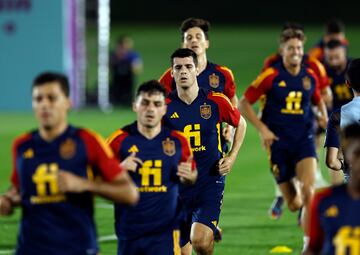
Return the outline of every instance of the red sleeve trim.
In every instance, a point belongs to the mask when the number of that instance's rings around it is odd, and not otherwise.
[[[316,252],[320,252],[322,248],[324,237],[323,229],[321,227],[320,221],[319,206],[321,202],[324,198],[329,196],[332,192],[332,188],[326,188],[316,193],[311,203],[310,214],[310,222],[307,224],[310,224],[309,229],[310,229],[309,236],[310,238],[309,247],[312,251]]]
[[[240,113],[237,108],[233,107],[230,101],[224,94],[210,91],[207,98],[213,101],[218,105],[219,113],[219,122],[225,122],[235,127],[239,126],[240,117],[241,117]]]
[[[271,88],[272,87],[274,78],[278,75],[278,70],[274,68],[268,68],[257,77],[251,84],[247,89],[244,94],[244,97],[248,100],[250,104],[254,104],[261,96],[266,94]]]
[[[325,88],[330,85],[330,82],[325,68],[322,63],[318,60],[312,57],[308,57],[307,61],[306,61],[308,66],[313,70],[315,74],[318,78],[319,82],[319,88],[320,90]]]
[[[25,142],[31,139],[32,138],[32,134],[30,133],[26,133],[16,138],[13,143],[12,150],[12,171],[10,179],[12,184],[16,187],[19,188],[19,180],[18,176],[16,163],[18,154],[18,147]]]
[[[113,151],[116,158],[121,161],[120,153],[121,145],[124,140],[128,135],[128,133],[123,131],[124,130],[119,129],[109,136],[109,137],[106,141],[109,145],[112,150]]]
[[[319,85],[319,81],[317,76],[313,70],[309,68],[306,69],[309,75],[314,78],[315,82],[315,88],[313,94],[311,98],[312,102],[314,105],[318,105],[321,99],[321,97]]]
[[[120,167],[119,161],[115,159],[112,151],[101,136],[94,132],[83,129],[79,129],[79,135],[84,142],[87,150],[88,160],[91,166],[95,166],[99,170],[101,175],[105,181],[111,182],[117,175],[123,172],[123,171]]]
[[[173,130],[171,133],[171,135],[178,139],[180,141],[181,145],[182,153],[181,162],[186,162],[191,155],[193,158],[193,154],[187,138],[186,137],[182,132]],[[192,170],[195,170],[196,168],[196,164],[194,158],[192,161]]]
[[[235,80],[232,70],[224,66],[221,66],[217,65],[216,68],[218,71],[222,73],[225,77],[225,82],[223,94],[224,94],[230,99],[231,99],[235,96],[236,92],[236,87]]]
[[[309,56],[318,60],[321,60],[322,59],[324,54],[323,53],[323,49],[319,47],[315,47],[311,49],[310,49],[308,54]]]
[[[173,77],[171,75],[171,68],[169,68],[163,73],[164,74],[160,77],[159,82],[165,87],[167,95],[174,89],[172,89]]]
[[[264,71],[268,68],[272,67],[274,63],[278,61],[280,57],[280,55],[278,54],[273,54],[271,55],[264,60],[264,65],[262,69],[262,71]]]

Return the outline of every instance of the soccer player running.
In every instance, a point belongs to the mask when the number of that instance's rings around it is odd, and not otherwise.
[[[342,132],[341,143],[345,158],[350,167],[351,177],[348,183],[328,188],[315,194],[311,207],[311,212],[309,224],[310,230],[310,240],[308,250],[303,254],[308,255],[314,255],[327,254],[331,255],[342,254],[359,254],[360,240],[359,236],[360,226],[360,141],[360,126],[358,122],[345,127]]]
[[[181,238],[182,254],[191,254],[191,244],[197,254],[212,254],[214,249],[214,233],[218,224],[224,189],[225,176],[230,172],[235,161],[244,138],[246,127],[246,122],[240,115],[239,111],[232,105],[227,97],[221,93],[214,92],[199,87],[197,78],[198,72],[197,54],[190,49],[178,49],[171,56],[171,63],[172,67],[171,74],[176,84],[176,89],[169,94],[167,112],[164,118],[164,124],[184,132],[190,143],[199,173],[198,180],[195,186],[181,188],[180,195],[187,212],[187,222],[181,227]],[[222,148],[220,138],[220,125],[223,121],[235,127],[234,141],[231,149],[228,154],[222,157]]]
[[[138,88],[135,100],[133,104],[133,109],[137,116],[137,121],[114,132],[108,140],[111,147],[116,156],[122,161],[121,166],[128,169],[133,180],[136,184],[140,193],[140,202],[134,207],[127,207],[120,204],[115,204],[115,226],[118,239],[118,255],[135,255],[139,254],[148,255],[157,254],[161,255],[180,254],[180,239],[179,222],[181,214],[179,199],[179,183],[194,184],[197,177],[197,171],[190,146],[186,138],[182,133],[161,125],[161,121],[166,112],[167,107],[165,102],[166,92],[163,86],[157,81],[153,80],[144,83]]]
[[[329,40],[324,47],[324,63],[326,70],[331,82],[331,88],[333,96],[333,102],[327,111],[331,113],[327,129],[325,144],[324,146],[326,151],[326,163],[329,167],[329,172],[332,184],[338,184],[344,182],[344,176],[342,171],[332,171],[335,170],[345,170],[345,178],[348,176],[342,159],[341,150],[339,152],[339,144],[337,136],[337,130],[340,124],[340,110],[341,106],[351,101],[353,97],[353,93],[350,87],[346,83],[346,70],[351,60],[347,56],[347,50],[345,45],[340,40]]]
[[[12,187],[0,197],[0,215],[11,215],[15,206],[22,206],[22,216],[19,230],[16,254],[36,255],[61,254],[98,254],[99,250],[97,242],[95,223],[93,217],[93,193],[120,203],[135,204],[139,198],[138,191],[125,170],[122,169],[109,148],[99,135],[88,130],[70,125],[67,120],[67,114],[71,106],[68,80],[64,75],[56,73],[43,73],[35,78],[32,87],[32,104],[34,113],[39,125],[38,129],[18,137],[15,141],[13,147],[13,170],[11,179]],[[101,176],[102,180],[94,181],[95,176]]]
[[[331,40],[325,44],[324,49],[324,65],[329,78],[330,78],[330,87],[332,91],[333,97],[333,101],[330,111],[340,108],[343,105],[351,101],[353,94],[351,88],[346,84],[346,80],[345,76],[347,68],[351,60],[347,55],[347,49],[345,45],[341,41],[337,40]]]
[[[304,54],[302,58],[302,64],[308,68],[312,69],[317,77],[319,82],[319,88],[321,96],[328,107],[330,107],[332,103],[332,92],[330,88],[330,82],[325,69],[324,65],[318,60],[306,54]],[[284,201],[280,191],[277,186],[275,189],[275,198],[271,205],[269,210],[269,214],[272,219],[279,219],[281,216],[283,211],[282,206]],[[273,67],[282,63],[283,60],[281,55],[282,47],[280,46],[277,54],[270,55],[264,62],[263,71],[270,67]],[[299,31],[304,32],[304,28],[301,24],[297,23],[286,22],[283,27],[283,31],[287,29],[294,29]],[[318,164],[318,169],[315,176],[315,187],[321,187],[326,183],[322,176],[321,171]],[[316,146],[318,150],[323,146],[321,141],[323,130],[322,128],[316,128],[315,132],[316,136]],[[265,99],[265,94],[260,100],[262,103]]]
[[[198,18],[188,18],[182,22],[180,28],[182,39],[182,47],[190,49],[196,53],[198,60],[198,71],[199,73],[197,77],[199,87],[205,88],[216,92],[220,92],[226,95],[230,100],[233,106],[237,108],[238,100],[236,93],[236,85],[232,71],[227,67],[210,62],[207,58],[207,50],[210,45],[209,37],[210,23],[206,20]],[[171,68],[169,68],[161,77],[159,81],[164,85],[168,93],[176,89],[176,84],[171,74]],[[233,133],[232,127],[225,124],[222,130],[222,136],[225,142],[231,142]]]
[[[259,131],[263,146],[267,149],[270,155],[271,170],[289,209],[294,212],[304,206],[302,221],[305,235],[304,245],[307,241],[307,227],[303,223],[307,220],[309,203],[313,194],[314,184],[314,177],[316,169],[316,153],[313,135],[311,103],[315,104],[320,109],[319,122],[324,129],[327,122],[327,114],[325,105],[320,96],[317,83],[317,78],[311,70],[301,65],[304,49],[305,36],[303,31],[289,28],[283,31],[280,37],[280,44],[283,61],[276,66],[267,69],[259,75],[246,91],[239,104],[242,113]],[[251,105],[257,101],[262,95],[266,95],[266,100],[261,120],[256,114]],[[300,184],[300,193],[296,189],[292,179],[296,176]]]
[[[331,40],[336,40],[340,41],[347,49],[349,43],[345,35],[345,26],[341,20],[334,18],[328,21],[325,25],[324,34],[317,44],[308,51],[309,56],[317,59],[321,62],[324,62],[324,51],[326,43],[327,43]]]

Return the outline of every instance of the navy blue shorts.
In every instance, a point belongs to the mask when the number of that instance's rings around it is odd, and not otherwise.
[[[273,143],[271,147],[270,158],[271,156],[271,171],[275,179],[278,184],[290,181],[294,177],[296,176],[295,168],[297,163],[303,159],[309,157],[317,157],[315,145],[314,140],[312,136],[307,136],[295,143],[283,142],[280,140]]]
[[[185,246],[190,240],[191,227],[194,222],[198,222],[207,226],[215,232],[218,224],[220,215],[223,198],[224,190],[224,178],[208,183],[200,188],[190,197],[182,197],[182,202],[184,206],[185,214],[186,214],[185,219],[180,225],[181,235],[181,239],[180,243],[181,247]]]
[[[180,230],[176,229],[176,230],[159,233],[149,236],[145,236],[140,238],[127,240],[118,240],[118,250],[117,254],[120,255],[155,255],[153,254],[160,255],[181,255],[180,240]]]

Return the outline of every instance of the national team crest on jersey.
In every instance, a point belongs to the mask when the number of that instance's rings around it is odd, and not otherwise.
[[[218,76],[214,73],[210,75],[209,76],[209,85],[214,88],[217,88],[219,86],[220,82],[219,76]]]
[[[303,88],[306,90],[310,90],[311,88],[311,79],[307,76],[305,76],[302,80],[303,84]]]
[[[163,152],[167,155],[169,156],[173,156],[176,152],[175,143],[174,141],[169,139],[168,137],[165,141],[162,141],[163,148]]]
[[[211,105],[207,105],[205,102],[205,104],[200,106],[200,113],[202,118],[205,119],[209,119],[211,116]]]
[[[76,145],[75,141],[70,138],[67,138],[60,146],[60,155],[62,158],[67,160],[72,158],[75,155],[76,151]]]
[[[336,205],[332,205],[332,206],[328,208],[325,212],[325,216],[330,218],[334,218],[338,216],[339,212],[339,211]]]

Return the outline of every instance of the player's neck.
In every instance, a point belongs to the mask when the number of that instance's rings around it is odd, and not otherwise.
[[[62,134],[67,129],[68,125],[68,123],[66,122],[64,122],[51,128],[39,127],[39,133],[42,139],[48,142],[50,142],[52,141]]]
[[[142,135],[148,139],[152,139],[156,136],[161,132],[161,126],[160,122],[159,125],[150,128],[140,124],[141,123],[137,122],[137,126],[138,130]]]
[[[198,67],[199,74],[205,70],[207,65],[207,57],[205,52],[204,54],[198,55],[198,64],[197,69]]]
[[[284,66],[285,68],[291,75],[296,76],[300,73],[301,67],[301,65],[294,66],[286,63],[284,63]]]
[[[198,95],[199,87],[197,83],[197,81],[194,82],[197,84],[194,84],[190,87],[186,89],[180,88],[182,87],[177,88],[177,93],[179,98],[185,103],[189,105],[195,100]]]

